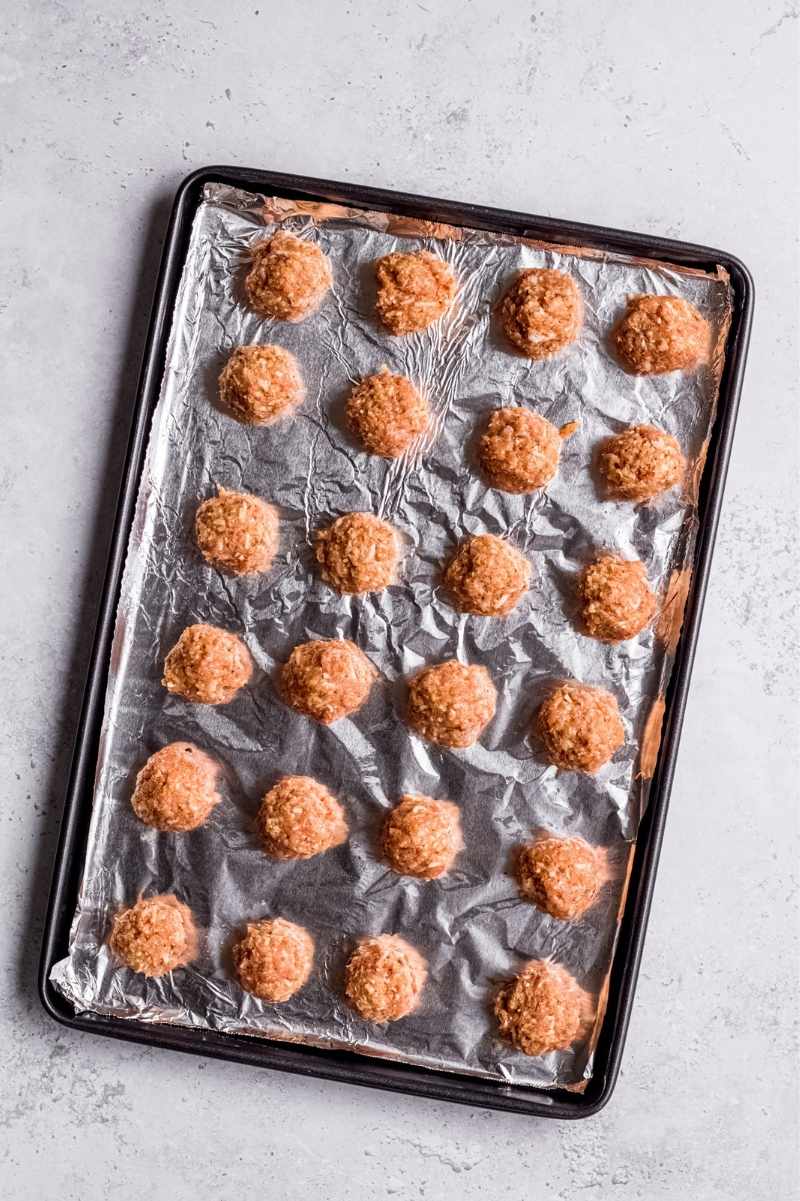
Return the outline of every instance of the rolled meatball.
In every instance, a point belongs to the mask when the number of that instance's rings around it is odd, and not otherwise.
[[[241,422],[252,425],[267,425],[288,415],[302,403],[304,396],[304,386],[297,362],[292,354],[281,347],[272,345],[248,345],[238,347],[232,352],[219,378],[219,391],[221,403]]]
[[[322,578],[339,593],[358,594],[382,590],[394,581],[399,554],[399,545],[396,533],[392,526],[372,514],[355,512],[343,515],[317,534],[315,549],[316,557],[320,565]]]
[[[152,755],[138,773],[131,803],[136,816],[147,825],[164,832],[181,832],[193,830],[201,826],[221,799],[217,789],[219,765],[209,756],[189,742],[173,742]]]
[[[609,495],[617,500],[647,501],[680,483],[686,475],[686,461],[677,441],[673,436],[649,425],[640,425],[627,428],[604,443],[599,454],[598,465]]]
[[[613,331],[612,340],[621,363],[627,371],[637,374],[660,374],[675,371],[692,371],[707,358],[710,344],[710,330],[707,322],[693,305],[680,297],[647,295],[635,297],[629,301],[627,311]]]
[[[500,991],[495,1002],[495,1012],[501,1035],[526,1055],[538,1056],[569,1048],[579,1037],[583,1020],[584,995],[574,979],[564,967],[548,960],[530,960],[515,979],[507,983]]]
[[[410,681],[407,714],[408,724],[425,739],[449,748],[465,748],[471,746],[479,737],[494,715],[496,704],[496,691],[488,672],[484,666],[462,664],[453,659],[440,664],[424,668]]]
[[[118,913],[114,919],[109,944],[111,951],[133,971],[149,977],[159,977],[187,964],[196,956],[197,946],[196,928],[190,909],[171,894],[164,894],[140,900],[131,907]]]
[[[267,1002],[283,1002],[288,1000],[307,982],[312,969],[314,954],[314,941],[306,929],[283,918],[248,923],[245,935],[233,946],[233,957],[236,974],[242,988],[247,992]]]
[[[291,322],[301,321],[317,309],[332,283],[332,274],[329,260],[317,245],[280,231],[256,245],[253,250],[253,264],[245,280],[245,288],[249,302],[256,311],[266,316]]]
[[[604,689],[575,682],[567,682],[553,691],[540,708],[537,717],[537,728],[550,762],[559,768],[592,774],[600,769],[624,745],[624,730],[615,697]]]
[[[477,447],[477,455],[480,468],[491,486],[510,493],[519,494],[529,493],[544,487],[555,475],[558,469],[562,438],[573,432],[573,427],[565,427],[563,433],[544,418],[528,409],[513,407],[492,411]]]
[[[397,1020],[406,1016],[416,1008],[427,978],[427,965],[419,952],[397,935],[385,934],[363,939],[348,960],[345,973],[345,996],[351,1007],[365,1020],[380,1023]]]
[[[367,452],[389,458],[396,458],[403,454],[414,440],[427,429],[430,417],[427,403],[411,382],[404,376],[391,374],[384,368],[378,373],[365,378],[353,388],[346,405],[346,418],[350,431]]]
[[[252,674],[252,660],[244,643],[234,634],[210,625],[200,623],[187,627],[166,658],[162,683],[170,693],[177,694],[192,702],[214,705],[229,703],[240,689],[248,683]]]
[[[426,251],[414,253],[391,253],[378,260],[376,267],[377,286],[376,309],[380,321],[392,335],[402,335],[422,331],[440,318],[448,308],[455,294],[456,284],[452,269],[444,260]]]
[[[581,838],[566,838],[548,837],[539,839],[522,847],[517,860],[517,875],[521,894],[545,912],[562,921],[573,921],[578,919],[594,904],[603,882],[603,870],[599,853]]]
[[[504,333],[508,339],[521,353],[534,360],[540,360],[554,355],[576,339],[581,328],[583,307],[579,291],[571,277],[560,271],[549,269],[528,269],[521,272],[500,303],[499,312]]]
[[[488,534],[482,534],[463,540],[444,572],[444,583],[459,611],[485,616],[505,616],[513,610],[529,587],[531,572],[530,564],[525,556],[504,539]]]
[[[257,818],[257,825],[266,853],[277,859],[308,859],[343,843],[347,839],[348,830],[343,809],[330,791],[313,778],[305,776],[288,776],[283,778],[264,796]]]
[[[609,554],[604,554],[584,569],[579,582],[579,593],[583,625],[588,635],[602,641],[614,643],[635,637],[651,622],[656,610],[657,600],[648,583],[644,566],[639,560],[631,561]]]
[[[286,703],[298,712],[327,725],[353,713],[364,703],[377,676],[376,669],[356,645],[346,640],[310,641],[296,646],[281,671],[280,682],[281,693]]]
[[[278,548],[278,517],[275,509],[256,496],[220,489],[218,495],[207,499],[198,508],[195,520],[196,541],[203,557],[209,564],[233,575],[255,574],[269,570]]]
[[[400,802],[389,814],[384,824],[382,840],[384,853],[392,868],[399,874],[431,879],[439,877],[449,870],[456,856],[463,846],[459,808],[451,802],[414,794],[403,796]]]

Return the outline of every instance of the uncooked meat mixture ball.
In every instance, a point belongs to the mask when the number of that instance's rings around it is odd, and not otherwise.
[[[318,640],[296,645],[281,672],[280,685],[283,699],[293,709],[324,724],[330,724],[355,712],[366,700],[378,672],[356,644],[346,640]]]
[[[463,845],[458,807],[453,803],[415,794],[403,796],[400,802],[388,815],[383,827],[383,847],[385,855],[392,868],[400,874],[429,879],[437,878],[447,872]]]
[[[173,742],[152,755],[138,773],[131,802],[134,812],[145,824],[164,832],[178,832],[194,830],[204,823],[221,798],[217,790],[218,764],[209,756],[189,742]]]
[[[656,610],[656,597],[650,588],[643,564],[639,560],[630,561],[611,554],[604,554],[584,569],[579,584],[579,588],[583,625],[590,636],[606,642],[618,642],[635,637],[649,624]]]
[[[322,251],[313,243],[284,232],[277,232],[272,237],[257,244],[253,251],[253,265],[246,278],[245,288],[251,306],[263,315],[291,322],[301,321],[317,309],[332,283],[332,274],[329,261]]]
[[[478,460],[482,471],[491,486],[510,493],[529,493],[544,487],[555,476],[559,463],[562,435],[555,426],[538,414],[521,407],[497,409],[491,413],[477,448]]]
[[[282,347],[273,345],[244,345],[236,348],[230,356],[219,378],[220,400],[240,422],[253,425],[267,425],[292,412],[303,400],[304,388],[298,365],[293,355]]]
[[[315,549],[323,580],[340,593],[357,594],[382,590],[393,582],[399,554],[398,538],[393,527],[370,513],[357,512],[343,515],[317,534]]]
[[[397,1020],[406,1016],[416,1008],[427,978],[427,965],[419,952],[397,935],[384,934],[362,940],[347,962],[345,973],[345,994],[348,1002],[364,1020],[380,1023]]]
[[[479,737],[494,715],[496,704],[496,691],[488,672],[484,666],[462,664],[455,660],[422,669],[410,682],[407,715],[410,726],[422,737],[445,747],[464,748],[471,746]]]
[[[192,702],[215,705],[229,703],[252,676],[252,661],[245,645],[236,635],[216,627],[201,623],[186,628],[166,658],[162,683],[170,693],[180,695]]]
[[[650,425],[630,426],[603,444],[599,453],[598,465],[610,496],[621,500],[646,501],[671,488],[683,480],[686,473],[686,461],[677,441],[673,436]]]
[[[444,573],[444,584],[460,611],[484,616],[504,616],[511,612],[529,586],[531,571],[528,559],[507,541],[494,535],[484,534],[471,537],[463,541],[450,561]]]
[[[377,287],[376,308],[379,319],[392,335],[401,335],[422,331],[442,316],[452,301],[456,290],[455,278],[451,268],[443,259],[426,251],[414,253],[392,253],[378,260],[376,265]]]
[[[711,334],[708,324],[693,305],[680,297],[648,295],[630,299],[627,311],[613,332],[613,341],[619,358],[626,369],[634,374],[660,374],[678,370],[691,371],[707,358]]]
[[[353,388],[346,405],[346,415],[348,427],[367,452],[389,458],[398,458],[414,440],[427,429],[430,417],[428,405],[411,381],[401,375],[394,375],[384,368],[379,372],[365,378]]]
[[[314,951],[314,940],[303,927],[281,918],[267,919],[248,924],[246,934],[233,946],[233,959],[238,980],[245,991],[267,1002],[283,1002],[291,998],[308,980],[313,963]]]
[[[602,863],[598,852],[581,838],[546,837],[521,847],[517,863],[517,873],[520,892],[548,914],[563,921],[577,920],[590,908],[596,899],[603,881]]]
[[[549,759],[555,766],[567,770],[594,773],[608,761],[624,743],[624,730],[615,697],[604,689],[575,682],[567,682],[556,689],[540,707],[537,717],[537,727]]]
[[[571,277],[560,271],[548,269],[530,269],[522,271],[505,295],[498,309],[505,335],[516,348],[532,360],[540,360],[557,353],[576,339],[582,323],[582,303],[579,291]]]
[[[110,949],[132,970],[150,977],[158,977],[189,963],[196,953],[197,939],[195,924],[190,910],[171,893],[139,900],[135,905],[121,912],[115,917],[109,941]]]
[[[223,571],[238,575],[258,573],[268,570],[272,563],[278,546],[278,518],[275,509],[256,496],[221,489],[218,495],[205,500],[198,508],[195,520],[195,530],[198,547],[207,562]]]
[[[538,1056],[570,1047],[579,1036],[583,1018],[584,996],[573,977],[560,965],[547,960],[530,960],[515,979],[507,983],[500,991],[495,1002],[495,1011],[501,1035],[526,1055]]]
[[[285,776],[264,797],[257,818],[257,827],[267,854],[279,859],[306,859],[326,851],[346,841],[348,831],[343,809],[330,791],[313,778],[305,776]]]

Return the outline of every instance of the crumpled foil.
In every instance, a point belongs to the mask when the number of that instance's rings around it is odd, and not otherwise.
[[[346,1048],[441,1069],[542,1087],[587,1080],[603,1006],[586,1038],[568,1051],[529,1059],[498,1038],[490,1004],[496,987],[531,957],[554,957],[596,998],[605,996],[630,854],[649,789],[637,755],[651,713],[659,714],[675,643],[659,626],[620,646],[604,646],[576,629],[575,575],[599,547],[642,558],[653,585],[679,606],[680,580],[691,566],[696,526],[690,486],[644,506],[600,500],[590,464],[599,441],[630,423],[650,422],[676,435],[699,476],[715,408],[729,308],[727,278],[576,248],[569,252],[521,239],[338,207],[257,196],[210,184],[194,220],[131,538],[117,621],[84,876],[67,957],[53,968],[52,980],[78,1010]],[[621,371],[607,349],[607,336],[631,293],[674,293],[688,298],[709,318],[717,338],[711,364],[697,373],[636,378]],[[543,762],[529,735],[531,719],[550,682],[565,676],[602,685],[616,693],[628,732],[626,747],[595,777],[557,771]],[[409,733],[403,721],[404,679],[423,665],[452,657],[487,666],[499,691],[498,713],[478,744],[465,751],[440,750]],[[359,713],[326,729],[288,710],[275,695],[274,672],[298,641],[333,637],[353,639],[378,667],[382,678]],[[577,923],[559,923],[520,898],[510,870],[514,847],[540,829],[578,835],[607,848],[611,878],[596,905]],[[476,426],[489,409],[528,404],[558,426],[577,420],[580,429],[564,443],[559,473],[545,491],[523,497],[488,489],[470,463]],[[203,829],[184,835],[160,834],[141,825],[129,806],[135,775],[149,754],[176,738],[195,742],[222,762],[224,799]],[[586,302],[580,342],[552,360],[534,364],[510,351],[498,331],[492,309],[517,270],[529,266],[561,267],[576,279]],[[251,246],[277,225],[320,244],[334,266],[335,286],[317,314],[297,325],[263,320],[244,305],[242,285]],[[313,774],[343,800],[352,830],[348,844],[305,862],[276,862],[262,854],[252,823],[263,792],[285,773]],[[191,535],[196,506],[220,486],[259,493],[280,507],[282,546],[272,570],[261,578],[232,579],[203,564]],[[400,529],[408,545],[399,582],[381,594],[342,598],[319,580],[311,543],[317,527],[349,510],[371,510]],[[430,977],[419,1010],[397,1023],[377,1027],[360,1020],[342,1000],[343,965],[358,936],[386,931],[401,933],[427,957]],[[392,462],[361,453],[343,427],[343,403],[352,382],[384,365],[415,380],[435,413],[430,433],[408,457]],[[458,615],[438,582],[441,566],[460,537],[482,531],[506,535],[533,561],[533,587],[505,621]],[[189,903],[202,933],[201,953],[190,967],[151,981],[116,964],[105,942],[114,913],[140,896],[170,891]],[[382,818],[403,792],[454,799],[462,810],[466,847],[450,874],[433,883],[398,877],[381,862],[377,843]],[[392,339],[374,322],[374,260],[392,250],[424,247],[443,255],[458,273],[459,300],[438,324],[419,335]],[[307,400],[294,417],[264,429],[240,425],[219,407],[216,378],[236,344],[270,340],[296,354],[307,384]],[[229,706],[204,708],[167,694],[160,682],[164,658],[185,626],[201,620],[241,634],[257,664],[253,681]],[[271,1006],[243,993],[232,976],[230,947],[246,920],[280,914],[309,928],[317,943],[311,982],[287,1003]],[[659,721],[651,719],[647,762],[652,761]]]

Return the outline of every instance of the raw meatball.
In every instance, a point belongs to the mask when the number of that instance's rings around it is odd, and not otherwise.
[[[584,569],[579,584],[579,593],[585,630],[592,637],[608,642],[618,642],[634,637],[648,625],[656,610],[656,597],[649,586],[643,564],[639,560],[629,561],[610,554],[604,554]]]
[[[560,271],[548,269],[529,269],[521,272],[502,300],[499,309],[503,330],[510,342],[525,355],[534,360],[540,360],[555,354],[576,339],[582,323],[582,303],[579,291],[571,277]]]
[[[394,336],[422,331],[441,317],[451,303],[456,291],[456,282],[450,266],[442,259],[426,251],[410,254],[392,253],[378,260],[376,266],[377,286],[376,309],[380,321]]]
[[[624,368],[635,374],[659,374],[680,370],[692,371],[707,357],[710,340],[709,325],[693,305],[678,296],[638,296],[630,300],[627,311],[613,332],[613,343]]]
[[[622,500],[643,501],[648,500],[680,483],[686,474],[686,462],[676,438],[650,425],[640,425],[627,428],[604,443],[599,454],[599,468],[611,496]]]
[[[219,494],[206,500],[199,506],[195,521],[196,540],[201,553],[208,563],[232,574],[250,574],[266,571],[271,565],[278,547],[278,518],[275,509],[256,496],[219,489]]]
[[[368,452],[389,458],[397,458],[407,449],[413,440],[427,429],[429,422],[429,410],[426,402],[411,382],[405,376],[392,374],[385,368],[378,373],[367,377],[354,387],[347,401],[346,410],[347,423],[352,433]]]
[[[596,899],[603,881],[601,861],[597,851],[580,838],[565,838],[547,837],[526,845],[521,850],[516,864],[520,893],[550,915],[563,921],[578,920]]]
[[[345,973],[345,994],[348,1002],[363,1019],[379,1023],[400,1019],[416,1008],[427,978],[427,966],[422,956],[399,936],[384,934],[362,940],[347,962]]]
[[[604,689],[568,681],[551,694],[538,711],[537,726],[550,761],[559,768],[593,774],[608,761],[624,743],[624,731],[615,697]]]
[[[219,378],[220,400],[240,422],[255,425],[267,425],[292,412],[304,399],[304,388],[297,361],[291,353],[279,346],[246,345],[238,347],[232,352]]]
[[[558,468],[562,437],[574,431],[566,426],[563,434],[545,418],[527,409],[515,407],[497,409],[490,415],[484,432],[479,441],[477,450],[479,465],[491,486],[510,493],[530,493],[545,486],[554,476]]]
[[[293,709],[326,725],[354,713],[366,700],[378,672],[356,645],[347,640],[309,641],[296,646],[281,671],[280,684],[283,699]]]
[[[381,590],[393,582],[399,554],[398,539],[392,526],[369,513],[349,513],[338,518],[328,528],[318,532],[315,550],[323,579],[340,593],[355,594]]]
[[[178,694],[193,702],[216,705],[230,703],[240,688],[248,683],[252,674],[252,661],[245,645],[237,636],[227,631],[205,624],[196,624],[186,628],[166,658],[162,683],[170,693]]]
[[[453,659],[440,664],[425,668],[410,682],[407,715],[409,724],[421,736],[440,745],[453,748],[467,748],[475,742],[494,715],[496,703],[496,691],[488,672],[484,666],[462,664]]]
[[[308,932],[302,927],[282,918],[272,920],[266,919],[248,924],[246,934],[234,945],[232,954],[238,980],[245,991],[269,1002],[283,1002],[292,997],[308,980],[313,963],[314,943]]]
[[[458,807],[451,802],[438,800],[422,795],[404,795],[398,805],[387,817],[383,830],[383,848],[387,859],[394,870],[400,874],[430,879],[446,874],[463,845]]]
[[[511,612],[529,586],[531,570],[529,561],[506,540],[489,534],[467,538],[459,547],[448,565],[443,577],[445,585],[454,599],[456,607],[463,612],[486,616],[502,616]]]
[[[171,893],[139,900],[136,904],[116,915],[109,940],[110,949],[133,971],[149,977],[159,977],[189,963],[197,951],[197,938],[195,924],[190,910]]]
[[[253,308],[266,316],[293,322],[301,321],[317,309],[332,283],[332,274],[329,261],[319,247],[285,232],[277,232],[272,237],[257,244],[253,250],[253,265],[246,278],[245,287],[248,299]]]
[[[573,977],[562,966],[547,960],[530,960],[515,979],[507,983],[501,990],[495,1001],[495,1011],[501,1035],[526,1055],[538,1056],[570,1047],[578,1037],[582,1026],[584,996]]]
[[[173,742],[153,754],[138,773],[131,802],[134,812],[146,824],[164,832],[177,832],[194,830],[203,824],[221,799],[217,790],[218,764],[190,742]]]
[[[345,842],[348,831],[342,807],[327,788],[312,778],[305,776],[288,776],[281,779],[264,797],[257,818],[257,826],[267,854],[279,859],[306,859],[326,851]]]

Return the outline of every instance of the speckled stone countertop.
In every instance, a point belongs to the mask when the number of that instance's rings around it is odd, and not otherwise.
[[[684,8],[601,0],[592,5],[453,0],[418,3],[247,3],[23,0],[4,9],[0,48],[2,240],[0,259],[0,350],[4,380],[0,473],[3,549],[0,685],[8,730],[2,746],[1,939],[0,1188],[4,1201],[235,1198],[252,1193],[277,1198],[580,1198],[584,1201],[784,1201],[798,1189],[796,1003],[798,971],[797,264],[797,8],[779,0],[754,5],[720,0]],[[740,255],[755,273],[758,294],[753,345],[647,945],[622,1075],[611,1105],[592,1121],[561,1124],[441,1105],[130,1046],[66,1031],[44,1017],[33,983],[52,858],[149,304],[171,197],[183,174],[212,161],[347,179],[641,230],[722,246]]]

